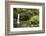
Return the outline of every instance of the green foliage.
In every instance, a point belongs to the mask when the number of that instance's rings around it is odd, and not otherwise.
[[[38,27],[39,25],[39,9],[26,8],[14,8],[13,11],[14,9],[13,18],[17,20],[15,21],[14,19],[14,27],[32,27],[33,24],[33,27]],[[18,13],[19,15],[20,13],[20,18],[19,21],[20,19],[20,24],[15,23],[17,22]],[[23,17],[24,17],[24,18],[23,19]]]
[[[31,19],[32,24],[37,25],[35,24],[39,24],[39,16],[37,14],[35,17],[34,15]]]
[[[31,21],[36,22],[34,21],[39,21],[39,16],[37,14],[35,17],[34,15],[31,19]]]

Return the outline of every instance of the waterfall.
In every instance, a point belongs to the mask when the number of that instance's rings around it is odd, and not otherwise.
[[[17,24],[21,23],[19,21],[20,14],[18,14]]]

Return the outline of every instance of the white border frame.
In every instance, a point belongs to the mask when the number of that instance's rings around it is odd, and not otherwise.
[[[10,30],[11,32],[20,31],[35,31],[42,30],[42,6],[38,6],[30,5],[10,5]],[[22,28],[13,28],[13,8],[28,8],[39,9],[39,24],[40,22],[39,26],[41,27],[34,27]]]

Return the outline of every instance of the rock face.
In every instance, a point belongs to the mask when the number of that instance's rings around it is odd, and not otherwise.
[[[28,16],[20,16],[20,21],[27,21],[29,19]]]

